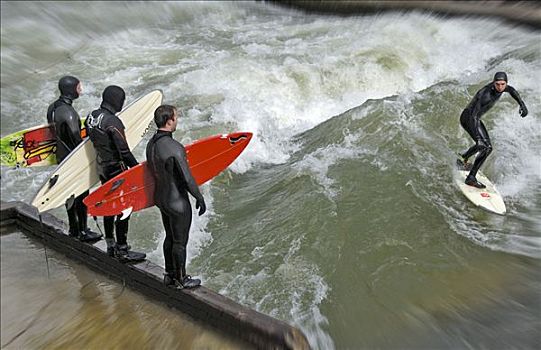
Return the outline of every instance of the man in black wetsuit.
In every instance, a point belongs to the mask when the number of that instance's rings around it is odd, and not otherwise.
[[[162,105],[155,110],[154,117],[158,130],[147,145],[146,152],[147,162],[155,181],[155,202],[160,210],[166,234],[163,246],[166,273],[164,277],[164,284],[173,288],[191,288],[199,286],[201,281],[186,274],[186,250],[192,218],[192,208],[188,196],[188,191],[196,200],[196,208],[201,216],[206,210],[205,202],[192,175],[186,159],[186,151],[182,144],[173,139],[172,134],[176,129],[177,123],[177,111],[175,107],[168,105]]]
[[[126,140],[123,123],[115,114],[121,111],[125,100],[125,93],[123,89],[117,86],[108,86],[102,93],[102,102],[99,109],[95,110],[88,115],[85,124],[89,136],[93,144],[97,154],[98,173],[102,184],[106,182],[128,168],[139,164],[130,150]],[[115,257],[124,262],[145,260],[146,254],[131,251],[127,241],[127,236],[129,224],[129,217],[123,220],[119,217],[104,217],[104,225],[107,248],[107,252],[110,256]],[[116,242],[113,234],[116,230]]]
[[[469,169],[468,159],[473,155],[478,152],[478,154],[465,181],[465,184],[479,188],[487,187],[476,179],[477,173],[484,162],[492,151],[492,147],[489,136],[485,127],[481,120],[481,116],[494,106],[504,92],[508,92],[517,102],[520,106],[519,113],[523,119],[528,113],[527,108],[516,90],[511,86],[506,84],[508,80],[505,72],[497,72],[494,77],[493,82],[488,84],[478,91],[461,115],[460,120],[461,125],[468,133],[476,143],[465,152],[459,155],[463,158],[458,160],[458,164],[466,169]]]
[[[53,124],[57,143],[56,148],[56,154],[57,164],[64,160],[74,148],[82,142],[80,117],[72,106],[73,100],[77,99],[82,91],[82,86],[79,80],[72,76],[64,76],[59,81],[58,86],[61,94],[59,98],[48,107],[47,116],[47,120],[49,124]],[[69,200],[66,204],[69,224],[69,235],[78,238],[82,241],[87,242],[92,242],[101,239],[102,235],[90,230],[87,225],[87,209],[82,200],[90,193],[87,191],[82,194],[73,200]]]

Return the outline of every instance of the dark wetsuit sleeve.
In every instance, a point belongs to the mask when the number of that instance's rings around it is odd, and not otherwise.
[[[89,122],[89,118],[91,114],[89,113],[85,119],[84,123],[84,127],[86,131],[86,134],[89,135],[90,135],[90,129],[88,124]]]
[[[480,126],[481,115],[482,107],[482,102],[485,98],[484,97],[485,94],[490,94],[490,92],[489,88],[485,86],[485,87],[478,91],[474,98],[473,104],[471,110],[471,117],[473,118],[474,124],[474,130],[479,130]]]
[[[51,124],[54,122],[53,119],[53,113],[55,106],[54,102],[53,104],[52,104],[48,107],[47,116],[47,121],[50,125]]]
[[[504,92],[508,92],[512,97],[518,103],[521,108],[525,108],[525,104],[521,98],[519,94],[512,86],[508,85],[507,86]]]
[[[479,90],[474,98],[474,103],[471,110],[471,115],[477,119],[479,119],[479,115],[481,110],[482,103],[481,105],[482,98],[482,95],[488,91],[486,90],[488,89],[484,88],[480,90]]]
[[[107,131],[114,143],[116,148],[119,152],[120,156],[122,160],[128,167],[132,167],[137,166],[138,162],[130,150],[125,136],[123,123],[119,120],[113,124],[115,125],[108,127]]]
[[[82,142],[81,132],[81,128],[80,119],[77,113],[73,111],[70,115],[65,124],[64,123],[65,130],[63,130],[63,135],[65,132],[65,136],[70,139],[72,145],[77,145]]]
[[[192,196],[198,200],[203,200],[203,197],[199,190],[199,189],[189,167],[188,163],[186,159],[186,154],[185,149],[182,145],[180,148],[180,154],[178,157],[174,157],[176,170],[181,173],[185,181],[186,186],[188,191]]]
[[[78,144],[82,142],[81,133],[80,119],[78,114],[71,106],[67,105],[61,105],[54,110],[54,121],[52,117],[50,118],[55,122],[57,135],[64,144],[66,148],[70,151],[74,149]]]

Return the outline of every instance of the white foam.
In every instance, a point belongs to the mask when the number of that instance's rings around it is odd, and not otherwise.
[[[329,168],[340,160],[349,159],[358,159],[367,154],[375,155],[375,153],[357,145],[358,142],[362,136],[362,131],[354,134],[345,134],[344,141],[340,144],[335,144],[324,147],[304,156],[302,160],[292,166],[297,170],[297,176],[307,174],[313,177],[322,187],[322,191],[332,202],[341,190],[341,188],[336,188],[335,181],[328,176]]]
[[[312,347],[326,349],[334,349],[334,341],[324,329],[328,324],[327,318],[321,313],[320,304],[327,298],[330,288],[321,276],[319,269],[316,264],[307,260],[300,251],[304,237],[300,236],[291,240],[289,246],[280,253],[275,253],[277,241],[272,239],[263,246],[255,247],[251,254],[253,258],[249,261],[237,261],[230,271],[220,271],[217,283],[224,286],[219,290],[220,294],[229,295],[234,294],[236,300],[245,305],[252,305],[255,309],[280,319],[290,319],[293,324],[303,329]],[[283,256],[281,261],[268,263],[269,256]]]

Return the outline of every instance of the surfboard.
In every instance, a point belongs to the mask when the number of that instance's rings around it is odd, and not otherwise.
[[[486,210],[497,214],[504,215],[506,212],[506,207],[501,195],[492,182],[480,171],[477,174],[477,179],[487,187],[483,189],[480,189],[472,186],[466,185],[464,181],[469,173],[469,171],[458,169],[455,178],[455,182],[461,191],[473,204]]]
[[[50,175],[32,200],[32,204],[41,212],[61,206],[71,197],[76,197],[93,187],[99,180],[96,161],[96,152],[90,139],[86,138],[66,157]],[[160,90],[156,90],[136,100],[126,107],[118,115],[125,127],[126,138],[130,149],[134,148],[151,128],[155,109],[162,103],[163,95]]]
[[[94,216],[110,216],[123,214],[126,218],[131,212],[135,212],[154,205],[154,192],[155,182],[146,161],[125,171],[101,186],[82,201],[88,208],[88,214]],[[235,133],[216,135],[201,139],[185,147],[188,164],[197,184],[201,185],[216,176],[225,169],[239,156],[249,143],[253,134],[249,132],[235,132]]]
[[[16,167],[24,167],[47,166],[56,165],[56,140],[54,128],[50,123],[41,125],[15,132],[0,139],[0,164],[5,166]],[[86,131],[83,125],[85,119],[81,119],[81,136],[86,138]]]

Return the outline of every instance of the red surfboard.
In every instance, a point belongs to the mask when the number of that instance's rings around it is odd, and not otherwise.
[[[131,213],[154,205],[154,180],[146,161],[125,171],[102,185],[83,200],[84,204],[88,207],[88,214],[92,216],[112,216],[121,214],[125,217]],[[196,183],[200,185],[213,178],[229,166],[244,150],[252,138],[252,132],[237,132],[236,133],[216,135],[201,139],[185,147],[189,166]]]

